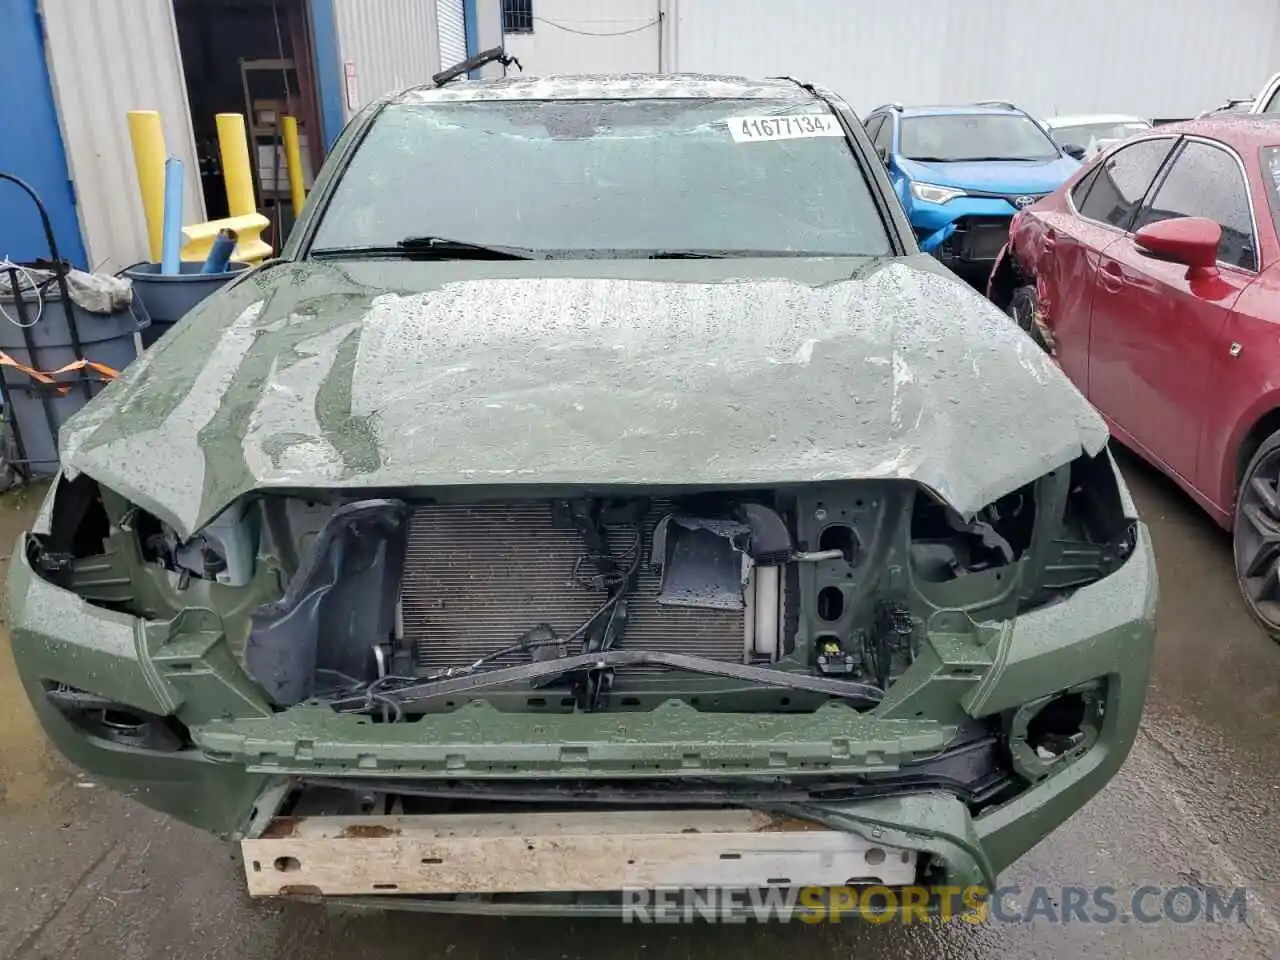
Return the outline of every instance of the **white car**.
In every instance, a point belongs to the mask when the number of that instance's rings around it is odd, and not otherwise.
[[[1249,110],[1252,114],[1275,113],[1280,112],[1280,73],[1275,73],[1267,80],[1262,89],[1254,98]]]
[[[1083,159],[1089,159],[1102,149],[1116,142],[1131,138],[1152,128],[1152,124],[1147,120],[1123,114],[1095,114],[1091,115],[1070,115],[1047,118],[1043,123],[1053,139],[1062,147],[1077,146],[1084,150]]]

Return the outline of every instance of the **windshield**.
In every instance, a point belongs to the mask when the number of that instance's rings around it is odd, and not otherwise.
[[[1060,155],[1054,144],[1035,122],[1026,116],[1001,114],[959,114],[904,118],[901,123],[900,140],[900,153],[908,159],[927,161],[1007,160],[1041,160],[1056,159]]]
[[[1082,124],[1052,128],[1052,136],[1061,146],[1076,145],[1092,151],[1098,142],[1105,141],[1124,140],[1145,132],[1151,127],[1139,122],[1109,122]]]
[[[780,100],[655,99],[649,100],[474,101],[459,103],[398,103],[387,106],[375,120],[339,181],[313,240],[312,253],[339,248],[392,247],[405,240],[425,236],[525,251],[536,256],[640,256],[676,251],[711,254],[888,255],[890,242],[869,187],[834,115],[823,105]]]

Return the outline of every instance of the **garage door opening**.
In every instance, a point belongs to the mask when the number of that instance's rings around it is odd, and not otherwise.
[[[195,139],[200,181],[209,220],[225,217],[228,211],[216,130],[216,115],[224,112],[244,115],[258,209],[272,222],[263,238],[278,251],[297,216],[291,205],[281,121],[287,115],[298,119],[304,181],[308,189],[324,155],[310,28],[305,0],[228,0],[213,5],[205,0],[175,0],[175,15]]]

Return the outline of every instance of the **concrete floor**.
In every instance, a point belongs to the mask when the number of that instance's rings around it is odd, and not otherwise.
[[[1227,537],[1164,479],[1126,458],[1124,467],[1155,541],[1161,581],[1158,652],[1143,731],[1122,773],[1088,807],[1001,878],[1010,884],[1051,886],[1109,884],[1124,894],[1144,884],[1251,887],[1246,923],[1009,924],[916,928],[845,923],[831,926],[649,927],[590,922],[506,921],[344,911],[300,904],[250,903],[244,895],[237,848],[171,823],[82,779],[49,752],[16,683],[7,651],[0,661],[0,958],[236,958],[516,958],[756,957],[764,951],[813,957],[960,958],[1005,957],[1280,957],[1280,675],[1280,647],[1259,633],[1237,597]],[[20,492],[0,500],[0,543],[7,549],[36,506]]]

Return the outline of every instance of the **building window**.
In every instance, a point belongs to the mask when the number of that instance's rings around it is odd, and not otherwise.
[[[532,0],[503,0],[503,33],[533,33]]]

